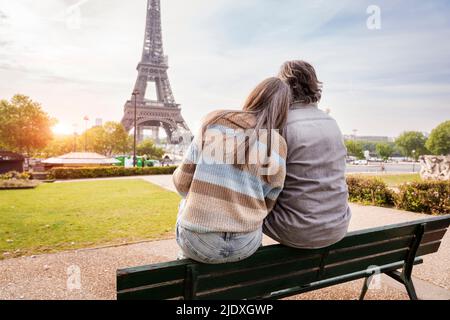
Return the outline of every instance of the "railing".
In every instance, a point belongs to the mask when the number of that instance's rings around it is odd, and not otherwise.
[[[168,56],[162,56],[164,57],[154,58],[144,58],[143,61],[140,62],[139,65],[143,64],[146,65],[163,66],[168,67]]]

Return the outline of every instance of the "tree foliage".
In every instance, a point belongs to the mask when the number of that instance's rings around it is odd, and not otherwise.
[[[378,143],[376,146],[376,151],[379,156],[384,160],[385,160],[389,159],[395,151],[394,146],[392,143]]]
[[[376,152],[376,147],[377,143],[376,142],[366,141],[360,141],[358,142],[361,146],[363,151],[367,151],[365,150],[372,152]]]
[[[86,144],[86,151],[98,153],[104,155],[123,154],[128,153],[131,149],[131,139],[125,129],[120,123],[114,122],[108,122],[101,126],[97,126],[89,129],[80,136],[77,144],[79,149],[84,150]]]
[[[351,140],[346,140],[345,143],[347,150],[349,156],[353,156],[359,158],[359,159],[363,159],[364,157],[363,147],[361,143],[357,141]]]
[[[431,133],[426,143],[426,148],[436,155],[446,155],[450,154],[450,120],[444,122],[434,129]]]
[[[17,94],[10,101],[4,100],[0,100],[0,147],[13,151],[27,154],[28,156],[32,156],[35,152],[47,146],[53,137],[51,127],[55,124],[55,120],[49,117],[49,115],[43,111],[40,104],[31,100],[28,96]]]
[[[127,154],[131,151],[132,141],[123,127],[120,123],[112,122],[108,122],[101,126],[92,127],[80,135],[73,136],[55,136],[53,140],[44,148],[40,150],[39,157],[46,158],[60,156],[67,153],[74,152],[94,152],[108,156],[120,154]]]
[[[153,140],[149,139],[143,141],[139,144],[138,145],[136,149],[138,155],[145,155],[150,158],[153,159],[160,159],[162,158],[164,154],[164,150],[155,146]]]
[[[423,133],[414,131],[408,131],[410,132],[405,132],[398,137],[395,142],[405,156],[413,158],[417,160],[419,156],[427,153],[427,150],[425,146],[426,138]]]
[[[39,153],[39,157],[46,158],[55,157],[72,152],[77,150],[76,146],[80,143],[77,141],[77,137],[69,136],[55,136],[53,140],[43,149]]]

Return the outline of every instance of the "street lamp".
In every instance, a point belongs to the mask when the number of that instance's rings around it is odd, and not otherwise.
[[[415,162],[416,162],[415,158],[416,150],[412,150],[413,160],[413,173],[415,173]]]
[[[356,140],[356,136],[358,131],[357,129],[353,129],[353,140]]]
[[[137,124],[137,96],[139,95],[139,91],[138,90],[134,90],[132,94],[134,97],[134,133],[133,152],[133,167],[136,167],[136,144]]]
[[[77,140],[76,142],[77,138],[77,125],[75,124],[73,124],[73,139],[74,137],[73,146],[73,152],[77,152]]]
[[[84,152],[87,152],[87,130],[89,118],[90,117],[86,116],[82,119],[85,121],[85,131]]]

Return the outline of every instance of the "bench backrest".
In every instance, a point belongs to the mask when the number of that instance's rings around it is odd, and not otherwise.
[[[436,252],[450,223],[450,216],[439,217],[349,233],[343,240],[327,248],[310,250],[296,249],[275,245],[263,247],[250,258],[236,263],[217,265],[200,264],[190,260],[183,260],[120,270],[117,273],[117,299],[123,299],[243,299],[274,298],[311,290],[367,276],[373,266],[377,266],[379,272],[384,272],[401,268],[407,259],[413,262],[417,257]]]

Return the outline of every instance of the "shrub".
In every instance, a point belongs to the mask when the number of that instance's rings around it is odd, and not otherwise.
[[[20,173],[16,171],[11,171],[0,175],[0,180],[29,180],[30,178],[30,174],[26,173],[27,172]]]
[[[6,180],[7,179],[3,179],[1,180],[0,181],[0,190],[17,189],[28,189],[37,187],[40,183],[40,182],[33,180],[16,179],[12,179]]]
[[[0,190],[11,189],[23,189],[34,188],[38,186],[40,182],[30,180],[30,174],[26,173],[20,173],[16,171],[11,171],[0,175]]]
[[[115,177],[131,176],[148,175],[153,175],[172,174],[176,168],[174,165],[170,167],[155,167],[135,168],[113,167],[95,167],[73,168],[54,168],[49,171],[48,177],[51,178],[63,180],[68,179],[81,179],[92,178]]]
[[[360,176],[356,176],[352,175],[352,176],[347,177],[347,182],[349,193],[349,201],[354,202],[360,203],[368,205],[383,206],[394,206],[395,194],[382,180],[375,178],[371,177],[369,178]]]
[[[450,181],[424,181],[420,182],[407,183],[400,186],[398,195],[396,201],[397,208],[409,211],[435,215],[441,215],[450,214]]]

